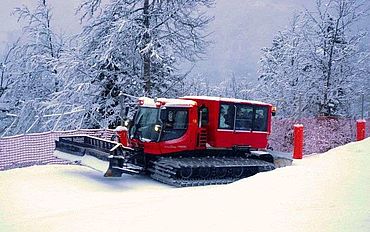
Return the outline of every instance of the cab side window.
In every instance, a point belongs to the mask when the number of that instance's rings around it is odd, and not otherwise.
[[[261,131],[266,132],[268,128],[267,129],[268,121],[268,106],[262,106],[246,104],[221,103],[220,107],[219,116],[219,129],[232,130],[245,131]]]
[[[184,135],[187,129],[188,125],[188,112],[186,109],[176,108],[170,109],[172,108],[168,108],[168,109],[162,111],[161,114],[161,120],[163,121],[164,125],[162,133],[161,141],[165,141],[179,138]]]
[[[253,130],[256,131],[267,131],[267,122],[268,108],[266,107],[256,107],[256,111],[255,118],[254,126]]]
[[[236,119],[235,128],[236,130],[240,130],[251,131],[253,127],[254,115],[254,111],[253,106],[247,105],[238,105],[236,111]]]
[[[235,108],[233,104],[230,104],[224,103],[220,105],[220,109],[219,124],[219,128],[222,129],[228,129],[232,130],[234,126],[234,118]]]

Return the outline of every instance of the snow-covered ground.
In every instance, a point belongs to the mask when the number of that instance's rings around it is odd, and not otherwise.
[[[0,231],[164,231],[307,231],[370,231],[370,139],[361,142],[353,143],[334,149],[324,154],[314,155],[301,160],[296,160],[292,166],[261,174],[228,185],[185,188],[173,188],[156,182],[144,177],[132,177],[128,176],[118,179],[105,179],[98,173],[88,168],[76,166],[59,166],[55,165],[31,167],[0,172]]]

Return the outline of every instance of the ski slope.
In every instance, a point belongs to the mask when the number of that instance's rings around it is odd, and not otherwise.
[[[122,178],[110,179],[103,178],[101,174],[88,168],[77,166],[37,166],[0,172],[0,231],[126,231],[217,231],[336,231],[370,231],[370,138],[361,142],[352,143],[332,150],[326,153],[308,157],[302,160],[295,160],[292,166],[257,175],[228,185],[185,188],[174,188],[158,183],[147,178],[126,176]]]

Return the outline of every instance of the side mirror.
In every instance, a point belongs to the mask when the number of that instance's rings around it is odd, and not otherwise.
[[[130,128],[131,127],[133,123],[132,120],[128,119],[126,119],[123,124],[125,124],[123,126],[127,127],[125,128]]]

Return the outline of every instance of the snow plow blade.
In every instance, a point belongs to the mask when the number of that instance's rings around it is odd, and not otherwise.
[[[65,137],[61,137],[56,141],[56,147],[54,153],[54,155],[58,158],[69,161],[73,163],[83,165],[104,173],[104,176],[109,177],[120,177],[122,173],[131,174],[139,174],[141,171],[141,167],[138,167],[128,164],[127,161],[133,153],[133,148],[125,147],[122,144],[112,141],[102,139],[97,137],[89,136],[67,136]]]

